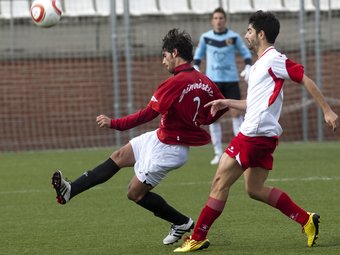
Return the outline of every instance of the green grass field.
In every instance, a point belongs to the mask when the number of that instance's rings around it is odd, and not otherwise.
[[[15,153],[0,153],[1,170],[0,175],[0,255],[21,255],[26,254],[39,255],[58,254],[68,255],[73,254],[86,255],[137,254],[154,255],[173,254],[173,249],[179,245],[163,246],[162,240],[169,230],[169,224],[155,217],[126,198],[126,187],[134,171],[130,168],[124,169],[106,183],[82,194],[72,200],[69,204],[62,206],[55,202],[55,195],[50,183],[50,177],[54,169],[62,169],[65,176],[73,180],[86,170],[91,169],[109,156],[113,148],[104,149]],[[268,184],[284,189],[298,204],[308,210],[319,212],[321,216],[320,238],[317,247],[310,248],[306,247],[306,238],[301,232],[300,226],[276,210],[248,198],[243,189],[242,178],[233,186],[226,209],[222,215],[214,224],[209,234],[211,245],[207,250],[196,252],[200,254],[250,254],[254,255],[273,254],[277,255],[298,254],[340,254],[340,143],[281,143],[275,154],[274,169],[268,178]],[[216,168],[208,164],[213,154],[210,146],[200,148],[191,148],[189,161],[186,166],[172,172],[154,191],[164,196],[168,202],[196,220],[208,196],[211,181]]]

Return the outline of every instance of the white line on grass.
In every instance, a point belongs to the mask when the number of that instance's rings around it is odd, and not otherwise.
[[[326,176],[312,176],[308,177],[304,177],[286,178],[268,178],[267,181],[270,182],[288,182],[303,181],[307,182],[312,181],[338,181],[340,180],[340,176],[334,176],[330,177]],[[17,194],[38,193],[50,192],[51,191],[46,189],[44,190],[38,190],[34,189],[36,190],[25,190],[5,191],[0,191],[0,195]],[[177,183],[170,184],[168,183],[163,185],[170,186],[179,186],[198,185],[202,185],[209,184],[212,182],[180,182],[182,183]],[[91,189],[103,189],[103,187],[95,187]],[[116,186],[115,188],[120,189],[123,187],[121,186]]]
[[[334,176],[330,177],[324,176],[310,176],[312,177],[308,177],[284,178],[268,178],[267,181],[270,182],[284,182],[303,181],[307,181],[305,182],[312,181],[336,181],[340,180],[340,176]],[[173,185],[178,185],[182,186],[187,185],[200,185],[210,183],[212,182],[184,182],[186,183],[181,182],[183,183],[178,183]],[[169,184],[171,185],[173,184]]]
[[[340,176],[334,176],[330,177],[324,176],[311,176],[313,177],[309,177],[293,178],[271,178],[267,179],[267,181],[276,182],[282,182],[299,181],[333,181],[340,180]]]

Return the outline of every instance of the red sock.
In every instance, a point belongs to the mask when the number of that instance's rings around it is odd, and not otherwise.
[[[209,197],[207,202],[201,213],[197,222],[195,226],[194,231],[191,238],[197,241],[205,239],[211,226],[214,222],[221,214],[224,208],[226,201],[218,200],[211,197]]]
[[[306,224],[309,218],[309,214],[303,209],[301,208],[296,204],[294,202],[286,193],[274,187],[271,191],[270,196],[269,194],[268,204],[279,210],[284,214],[290,218],[297,222],[303,226]]]

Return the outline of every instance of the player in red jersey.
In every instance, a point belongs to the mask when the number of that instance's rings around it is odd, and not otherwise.
[[[194,225],[194,221],[189,217],[181,213],[171,206],[159,195],[151,191],[170,171],[180,167],[188,160],[189,146],[200,146],[210,143],[210,135],[200,125],[210,125],[221,116],[227,109],[218,112],[216,116],[212,116],[209,109],[203,106],[211,101],[224,98],[214,83],[206,76],[193,68],[191,64],[193,57],[193,46],[190,36],[185,32],[180,32],[176,29],[171,29],[163,39],[163,63],[173,76],[161,84],[154,93],[148,105],[144,108],[133,114],[122,118],[112,119],[104,115],[99,115],[96,120],[99,126],[119,130],[126,130],[150,121],[154,119],[161,114],[160,126],[157,130],[145,133],[135,138],[118,150],[112,153],[110,158],[90,171],[86,172],[73,182],[67,182],[59,170],[52,175],[52,184],[57,194],[57,201],[61,204],[65,204],[72,198],[82,192],[96,185],[106,182],[123,167],[134,167],[135,174],[128,185],[128,198],[149,211],[172,224],[169,234],[163,240],[163,244],[171,244],[178,241],[184,233],[190,231]]]

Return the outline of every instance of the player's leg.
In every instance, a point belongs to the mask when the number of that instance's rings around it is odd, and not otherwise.
[[[210,195],[205,205],[205,206],[202,210],[195,227],[192,236],[184,242],[182,246],[174,250],[174,252],[186,252],[203,249],[208,247],[210,243],[206,237],[210,228],[215,221],[221,214],[225,206],[229,193],[230,188],[237,179],[243,174],[243,170],[235,158],[230,157],[224,153],[221,158],[219,165],[214,178],[212,184]]]
[[[253,199],[258,200],[263,202],[267,202],[270,193],[272,188],[270,187],[264,186],[264,184],[268,176],[269,172],[269,170],[257,167],[258,168],[248,168],[248,169],[244,171],[244,181],[245,189],[249,196]]]
[[[245,171],[244,176],[245,184],[245,188],[250,197],[257,200],[261,201],[279,210],[284,214],[301,225],[305,232],[307,236],[308,240],[308,246],[313,246],[318,236],[319,215],[315,214],[311,214],[306,211],[302,208],[297,205],[285,192],[275,187],[265,186],[265,182],[268,176],[268,170],[261,168],[250,168]]]
[[[178,241],[182,236],[186,232],[190,231],[194,225],[194,221],[190,218],[184,215],[178,211],[173,207],[167,203],[165,199],[161,196],[153,192],[151,192],[152,186],[141,182],[139,180],[135,175],[130,182],[128,189],[128,198],[133,201],[137,203],[137,204],[153,213],[155,216],[172,223],[172,228],[169,234],[163,241],[164,244],[171,244]]]
[[[218,121],[215,122],[210,125],[209,124],[209,129],[211,137],[211,141],[213,146],[214,153],[214,157],[213,158],[210,162],[210,164],[214,165],[218,164],[218,163],[223,152],[222,145],[222,132],[221,123]]]
[[[128,187],[128,195],[127,193],[128,198],[144,208],[154,213],[154,215],[163,219],[169,222],[177,225],[181,225],[188,222],[188,218],[169,205],[161,196],[151,191],[154,187],[146,183],[146,180],[143,184],[135,175],[131,180]]]
[[[133,152],[130,143],[128,143],[120,149],[114,152],[111,157],[96,167],[92,170],[87,171],[74,181],[70,182],[66,181],[63,177],[61,171],[57,171],[53,174],[52,179],[52,184],[57,194],[57,200],[60,204],[64,204],[72,198],[82,192],[92,187],[105,182],[110,179],[113,175],[119,171],[121,167],[131,166],[135,163]]]
[[[164,179],[168,172],[180,167],[187,161],[188,158],[189,146],[171,145],[164,144],[158,140],[156,132],[149,132],[141,136],[130,141],[132,145],[136,161],[134,167],[135,175],[130,182],[128,190],[128,198],[136,202],[137,204],[150,211],[156,216],[165,220],[171,223],[171,227],[170,232],[163,241],[164,244],[171,244],[178,241],[184,233],[189,231],[193,228],[194,224],[193,220],[180,212],[166,202],[164,198],[150,190],[155,187]]]
[[[193,235],[194,239],[201,240],[205,238],[207,234],[210,227],[213,223],[219,216],[223,210],[229,194],[229,191],[233,183],[243,174],[243,170],[239,164],[235,159],[230,157],[224,153],[221,158],[221,160],[216,172],[212,183],[211,190],[207,203],[203,209],[195,228]],[[202,226],[208,226],[208,230],[204,227]]]

